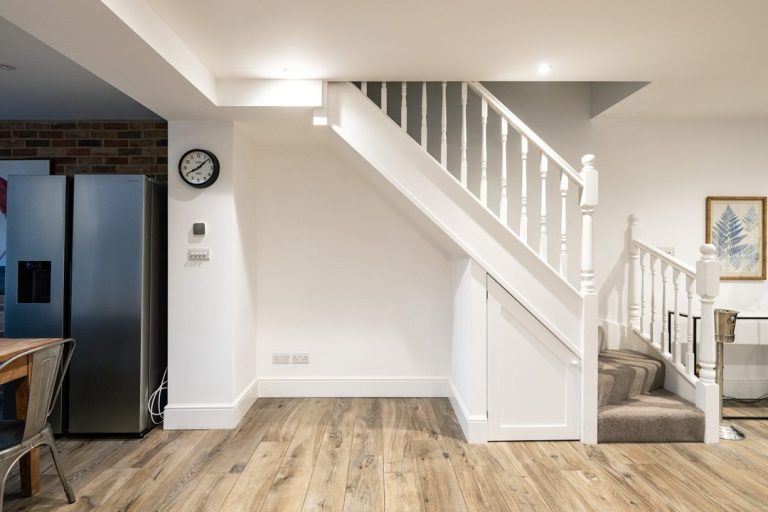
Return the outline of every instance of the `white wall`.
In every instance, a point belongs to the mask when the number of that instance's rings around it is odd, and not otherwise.
[[[233,428],[254,401],[257,392],[255,278],[256,237],[251,236],[256,212],[252,194],[255,179],[253,146],[240,124],[227,121],[170,121],[169,129],[169,403],[166,409],[165,428]],[[194,189],[181,181],[176,166],[181,156],[192,148],[204,148],[216,154],[221,166],[219,179],[208,189]],[[191,247],[205,247],[211,250],[211,261],[187,262],[187,249]],[[202,237],[191,234],[193,222],[205,222],[207,231]]]
[[[236,396],[232,373],[234,316],[232,285],[233,281],[234,215],[232,196],[234,178],[233,127],[232,122],[200,122],[170,121],[169,126],[168,240],[169,290],[168,305],[169,400],[166,412],[165,428],[183,428],[190,425],[201,427],[229,426],[219,419],[199,418],[196,410],[204,406],[210,409],[230,409]],[[184,184],[178,175],[176,165],[183,153],[197,147],[209,149],[217,155],[221,164],[221,175],[215,186],[203,190],[195,189]],[[187,248],[195,246],[210,247],[211,261],[194,263],[187,261]],[[207,223],[207,233],[203,238],[192,235],[192,223],[201,221]]]
[[[233,260],[234,311],[236,316],[233,337],[234,386],[236,392],[256,394],[257,378],[256,352],[258,311],[256,301],[256,266],[254,262],[257,256],[257,237],[253,236],[253,232],[257,213],[257,204],[253,197],[253,190],[257,185],[257,174],[252,168],[259,155],[241,123],[234,123],[234,147],[235,173],[233,185],[234,211],[234,243]]]
[[[416,394],[430,391],[444,397],[449,369],[451,326],[450,255],[393,203],[383,190],[370,181],[375,173],[364,161],[343,151],[342,142],[326,128],[317,128],[300,143],[255,144],[254,180],[242,194],[250,197],[256,206],[255,220],[247,235],[256,239],[256,257],[248,261],[256,272],[257,362],[262,395],[295,394]],[[274,352],[310,353],[310,365],[272,365],[271,359]],[[342,381],[348,377],[356,378],[357,382]],[[310,379],[309,386],[296,381]]]
[[[264,396],[297,395],[447,396],[452,322],[451,253],[455,248],[431,228],[413,218],[414,212],[389,184],[382,184],[368,164],[349,151],[327,128],[311,128],[309,116],[287,116],[276,124],[273,116],[267,115],[262,122],[169,122],[169,325],[170,389],[165,428],[226,428],[234,426],[256,396],[257,384]],[[198,191],[180,182],[175,164],[186,150],[197,147],[214,151],[221,161],[221,177],[212,187]],[[271,365],[274,353],[309,353],[310,365]],[[211,261],[191,264],[185,260],[188,246],[210,247]],[[191,235],[192,222],[206,222],[207,232],[203,238]]]

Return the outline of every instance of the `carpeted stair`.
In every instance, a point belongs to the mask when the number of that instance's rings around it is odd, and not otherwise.
[[[598,442],[604,443],[621,442],[702,442],[704,437],[704,414],[692,404],[663,389],[665,368],[663,362],[638,352],[607,350],[599,355],[598,406]]]

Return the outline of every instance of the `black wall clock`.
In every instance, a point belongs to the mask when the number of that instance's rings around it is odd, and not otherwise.
[[[193,149],[188,151],[181,157],[178,167],[181,178],[189,185],[196,188],[204,188],[213,184],[217,179],[219,175],[219,162],[216,156],[212,152],[201,149]]]

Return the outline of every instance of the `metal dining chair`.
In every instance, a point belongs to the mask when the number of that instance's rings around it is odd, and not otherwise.
[[[13,362],[26,357],[32,357],[32,371],[29,377],[29,392],[26,419],[22,421],[0,421],[0,512],[2,512],[5,483],[12,466],[23,456],[36,447],[47,446],[50,450],[54,464],[70,504],[77,500],[64,474],[61,466],[52,431],[47,420],[53,408],[57,396],[61,389],[62,383],[75,347],[75,339],[67,339],[56,343],[24,352],[4,362],[0,367],[0,371]]]

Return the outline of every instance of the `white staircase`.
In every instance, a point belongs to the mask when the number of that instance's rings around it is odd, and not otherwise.
[[[327,121],[332,129],[461,247],[512,300],[501,299],[498,314],[506,317],[500,324],[491,318],[492,310],[488,310],[487,336],[506,336],[501,341],[488,339],[487,350],[509,348],[508,371],[549,372],[560,384],[542,389],[503,389],[521,385],[521,381],[505,381],[494,364],[478,370],[487,372],[487,395],[489,431],[522,439],[553,439],[580,439],[585,442],[596,442],[597,416],[597,315],[593,265],[594,239],[592,217],[597,201],[597,175],[592,154],[585,156],[579,173],[479,83],[441,84],[440,161],[432,157],[428,151],[427,84],[421,86],[421,124],[417,141],[408,134],[408,85],[399,83],[399,125],[387,115],[392,103],[387,96],[387,84],[380,85],[378,103],[369,98],[369,84],[329,83],[327,91]],[[489,118],[493,118],[501,140],[500,199],[498,205],[489,205],[488,139]],[[468,143],[475,122],[467,118],[467,103],[480,100],[479,194],[473,194],[468,187],[474,168]],[[458,87],[461,92],[461,123],[454,121],[450,127],[461,126],[460,147],[448,147],[447,88]],[[509,224],[508,180],[510,176],[522,182],[519,222]],[[501,392],[527,395],[512,411],[494,410],[492,399]],[[570,247],[580,248],[580,281],[577,288],[567,280]],[[536,197],[539,209],[535,216],[529,210],[531,203],[529,172],[538,173]],[[510,165],[509,131],[519,134],[517,165]],[[558,248],[556,261],[550,261],[549,240],[551,231],[557,233]],[[569,218],[581,218],[581,234],[568,235]],[[459,168],[452,173],[447,167],[451,152],[459,153]],[[549,193],[554,186],[560,200],[556,208],[548,208]],[[568,400],[553,400],[567,390]],[[553,209],[559,222],[549,221]],[[538,168],[529,170],[529,162],[537,162]],[[575,195],[579,204],[568,200]]]

